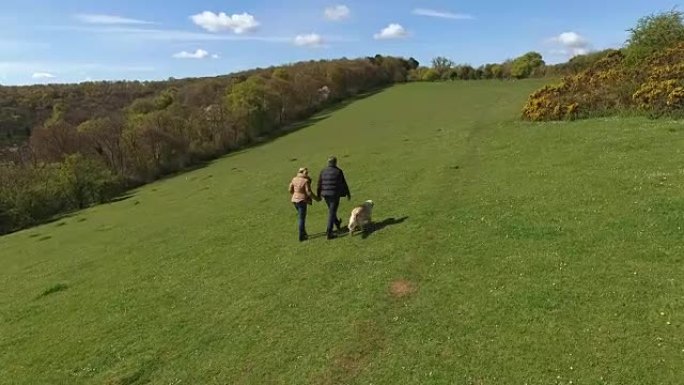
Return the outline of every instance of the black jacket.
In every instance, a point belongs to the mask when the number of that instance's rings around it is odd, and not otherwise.
[[[318,181],[317,195],[321,197],[341,197],[345,196],[350,197],[350,193],[349,188],[345,179],[343,171],[335,166],[330,166],[321,171]]]

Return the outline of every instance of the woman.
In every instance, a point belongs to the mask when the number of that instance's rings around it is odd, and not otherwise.
[[[313,193],[311,189],[311,179],[308,175],[308,168],[300,168],[297,173],[297,174],[292,180],[289,186],[289,191],[292,196],[291,201],[294,205],[298,213],[299,241],[304,241],[308,239],[305,226],[308,205],[312,205],[313,199],[319,200]]]

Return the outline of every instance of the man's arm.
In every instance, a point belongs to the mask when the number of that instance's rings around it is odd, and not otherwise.
[[[322,179],[323,173],[322,171],[319,175],[319,177],[317,183],[317,196],[319,197],[321,196],[322,188]]]
[[[346,196],[350,201],[351,198],[351,194],[345,177],[343,172],[340,169],[340,184],[342,187],[342,196]]]

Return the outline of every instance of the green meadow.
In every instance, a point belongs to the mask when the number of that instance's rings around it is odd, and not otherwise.
[[[113,203],[97,206],[40,226],[0,238],[0,383],[17,385],[144,384],[475,384],[681,384],[684,379],[684,132],[682,122],[636,118],[613,118],[538,124],[523,122],[518,117],[528,95],[543,84],[543,80],[416,83],[396,86],[319,115],[288,135],[225,157],[202,168],[150,184]],[[350,184],[353,200],[342,200],[340,213],[346,225],[352,205],[373,199],[375,228],[366,234],[329,241],[324,238],[326,207],[320,202],[310,207],[307,228],[312,240],[297,242],[296,213],[289,201],[287,185],[299,166],[308,166],[315,181],[329,154],[336,154]]]

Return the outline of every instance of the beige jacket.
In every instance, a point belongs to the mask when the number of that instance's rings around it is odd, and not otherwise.
[[[309,204],[313,204],[312,203],[313,194],[311,188],[311,178],[299,174],[293,178],[289,186],[289,191],[292,195],[291,202],[296,203],[300,202],[305,201]]]

